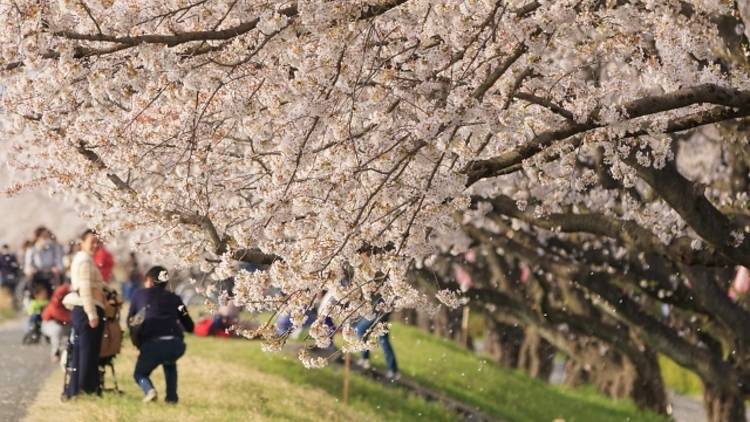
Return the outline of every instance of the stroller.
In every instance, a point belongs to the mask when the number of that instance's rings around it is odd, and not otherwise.
[[[24,335],[22,339],[22,345],[29,345],[38,344],[42,338],[46,339],[48,344],[50,339],[43,335],[41,331],[41,316],[38,314],[36,314],[31,316],[31,325],[27,331]]]
[[[116,290],[105,289],[105,304],[104,317],[102,321],[104,330],[98,365],[99,377],[99,382],[98,393],[109,392],[122,394],[117,382],[114,364],[114,358],[118,355],[121,350],[123,336],[123,332],[120,326],[120,311],[123,303]],[[71,329],[67,349],[63,360],[65,373],[64,380],[63,391],[66,391],[71,378],[76,370],[72,361],[73,349],[74,345],[78,340],[78,336],[74,329]],[[106,383],[106,375],[108,367],[112,377],[112,384],[109,388]]]
[[[29,325],[27,330],[22,339],[22,344],[27,345],[38,344],[44,336],[43,335],[41,330],[42,320],[42,313],[49,302],[48,298],[49,296],[45,287],[37,284],[27,298],[25,306],[27,312],[29,316]],[[49,344],[49,339],[46,340]]]

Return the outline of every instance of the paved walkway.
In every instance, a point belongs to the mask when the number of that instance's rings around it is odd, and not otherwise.
[[[707,417],[704,407],[699,399],[680,395],[668,390],[668,399],[672,406],[672,416],[676,422],[707,422]]]
[[[21,345],[21,340],[26,328],[24,318],[0,323],[0,421],[20,421],[28,407],[52,370],[58,367],[50,362],[48,345],[42,341],[39,345],[25,346]]]
[[[668,390],[667,392],[668,400],[672,409],[672,416],[675,422],[707,422],[707,416],[704,407],[700,398],[684,396]],[[557,385],[562,383],[564,378],[564,367],[563,362],[556,360],[554,366],[550,379],[550,383]],[[750,406],[746,406],[746,414],[749,421],[750,419]]]
[[[670,391],[668,393],[668,398],[673,407],[673,417],[676,422],[707,422],[707,416],[701,400],[694,398],[679,395]],[[750,406],[746,406],[746,416],[750,421]]]

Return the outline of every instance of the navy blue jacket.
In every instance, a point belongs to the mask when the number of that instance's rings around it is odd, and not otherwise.
[[[142,344],[153,338],[166,336],[183,337],[183,331],[193,332],[194,323],[180,297],[161,286],[139,289],[133,294],[128,314],[128,320],[141,309],[145,308],[145,318],[139,332],[139,339]]]

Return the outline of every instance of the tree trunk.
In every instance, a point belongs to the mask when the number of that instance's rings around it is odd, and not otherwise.
[[[570,356],[566,365],[565,385],[573,387],[590,382],[599,392],[613,398],[630,398],[639,408],[651,410],[665,415],[667,401],[658,363],[657,355],[651,350],[647,348],[636,356],[630,357],[615,349],[596,341],[581,338],[573,350],[577,351],[574,356]]]
[[[590,382],[590,373],[578,359],[568,357],[565,363],[565,374],[563,384],[569,387],[574,388]]]
[[[418,325],[418,317],[416,309],[404,309],[394,313],[393,319],[404,324],[414,326]]]
[[[704,394],[703,398],[705,407],[709,422],[746,422],[745,407],[744,401],[741,395],[733,389],[708,383],[704,383]]]
[[[451,310],[446,307],[442,307],[435,315],[431,315],[426,312],[418,310],[411,312],[400,312],[399,320],[419,328],[434,335],[452,340],[461,343],[462,329],[461,325],[462,319],[462,310]],[[469,349],[472,350],[473,342],[469,337]]]
[[[554,363],[555,348],[539,334],[536,328],[532,327],[526,327],[524,335],[524,340],[519,353],[518,367],[524,369],[530,376],[547,381],[549,378],[553,369]]]
[[[461,333],[461,327],[462,313],[461,309],[455,310],[444,307],[441,308],[432,319],[431,330],[435,335],[456,341],[460,341]]]
[[[522,328],[515,326],[500,323],[490,316],[485,317],[485,335],[484,352],[492,357],[494,361],[508,368],[514,368],[518,367],[518,360],[521,346],[524,336],[524,332]]]
[[[431,333],[433,333],[432,325],[432,321],[427,312],[416,310],[416,316],[415,325],[422,330]]]
[[[631,366],[634,377],[632,380],[631,387],[627,394],[635,403],[640,409],[648,409],[661,414],[666,414],[667,406],[667,399],[657,355],[652,349],[646,348],[642,355],[632,359],[626,359],[626,366]]]

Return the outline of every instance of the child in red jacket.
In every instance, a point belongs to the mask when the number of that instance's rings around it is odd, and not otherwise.
[[[60,356],[65,347],[70,331],[71,312],[63,306],[62,300],[70,291],[70,283],[66,282],[60,285],[55,289],[49,302],[42,313],[42,324],[41,329],[43,334],[49,338],[51,349],[51,359],[56,362],[60,360]]]

